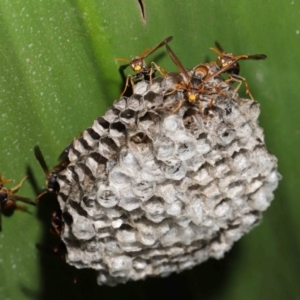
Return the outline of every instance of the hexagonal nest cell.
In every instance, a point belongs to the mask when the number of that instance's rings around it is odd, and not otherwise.
[[[174,111],[185,91],[177,91],[173,79],[158,77],[150,84],[145,81],[138,82],[131,97],[121,97],[74,142],[68,153],[70,165],[57,176],[60,188],[58,199],[63,215],[64,226],[61,236],[67,248],[67,262],[78,268],[91,268],[98,271],[98,284],[113,285],[131,280],[138,280],[150,276],[164,276],[190,268],[212,257],[219,259],[231,248],[233,244],[258,223],[264,210],[269,206],[276,188],[281,177],[277,171],[277,159],[267,151],[262,130],[258,125],[259,105],[256,101],[240,98],[228,84],[218,77],[212,79],[214,85],[219,85],[220,92],[201,98],[202,111],[194,104],[185,101],[178,110]]]

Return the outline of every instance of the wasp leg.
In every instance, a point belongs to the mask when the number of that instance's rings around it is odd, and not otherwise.
[[[12,181],[12,179],[4,179],[4,178],[1,174],[0,172],[0,186],[3,186]]]
[[[167,77],[168,76],[168,72],[161,67],[156,64],[155,62],[151,62],[151,70],[155,69],[153,70],[156,70],[151,72],[154,73],[156,71],[158,71],[163,77]],[[150,77],[151,79],[151,76]]]
[[[21,187],[24,182],[28,177],[29,176],[25,176],[18,185],[14,187],[11,189],[10,188],[10,192],[14,192],[21,188]]]
[[[224,97],[228,97],[227,94],[223,93],[221,89],[219,87],[220,84],[223,84],[221,83],[219,84],[217,85],[219,86],[214,86],[213,88],[215,89],[216,93]]]
[[[237,103],[241,103],[242,102],[238,99],[240,98],[236,98],[237,91],[239,89],[240,85],[239,83],[239,87],[238,85],[237,90],[235,89],[234,88],[233,94],[232,98],[233,96],[233,98]],[[223,82],[222,81],[219,85],[218,83],[218,86],[214,88],[218,88],[218,89],[220,92],[219,94],[226,98],[228,97],[228,93],[227,95],[222,92],[219,88],[219,87]],[[227,83],[232,80],[227,79],[229,80],[223,81]],[[234,81],[233,79],[232,81]]]
[[[48,193],[50,191],[46,190],[41,193],[35,198],[36,202],[38,202],[42,196]]]
[[[199,100],[199,111],[202,118],[204,117],[203,110],[203,105],[201,100]]]
[[[251,100],[255,100],[254,99],[250,91],[250,89],[247,80],[245,78],[235,74],[231,74],[229,79],[228,79],[224,82],[229,82],[231,81],[238,82],[238,86],[234,89],[235,94],[237,93],[239,89],[243,82],[245,83],[245,87],[246,93],[247,94],[250,96]]]
[[[177,89],[173,89],[173,90],[168,92],[163,95],[163,97],[168,96],[172,94],[177,91]]]
[[[124,90],[122,92],[120,96],[122,97],[125,93],[129,84],[129,79],[130,81],[130,83],[132,87],[133,90],[134,88],[134,84],[133,79],[135,76],[129,74],[126,79]]]
[[[157,71],[162,75],[165,77],[169,74],[163,69],[156,64],[157,63],[151,62],[151,67],[149,69],[149,81],[151,86],[152,84],[152,80],[154,76],[156,71]]]
[[[171,115],[172,114],[176,112],[180,109],[182,105],[186,100],[187,99],[183,99],[179,101],[179,103],[176,108],[170,111]]]

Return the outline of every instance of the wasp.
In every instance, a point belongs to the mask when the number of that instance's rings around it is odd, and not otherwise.
[[[185,94],[184,99],[180,100],[178,106],[172,110],[172,113],[176,112],[182,105],[186,100],[192,104],[199,100],[199,111],[203,116],[202,100],[201,102],[200,96],[203,94],[207,94],[210,99],[209,108],[213,107],[213,99],[210,95],[214,93],[218,93],[221,94],[221,92],[217,86],[206,88],[205,86],[208,82],[227,70],[227,69],[232,67],[237,61],[233,60],[226,65],[211,74],[211,63],[205,64],[201,64],[197,66],[192,70],[191,75],[188,72],[184,67],[178,58],[172,50],[169,45],[165,45],[170,56],[173,61],[178,67],[185,78],[181,82],[177,83],[174,91],[179,90],[183,90]]]
[[[245,60],[249,59],[256,60],[264,60],[268,57],[264,54],[244,55],[239,55],[237,56],[232,53],[226,53],[218,41],[215,41],[215,44],[216,48],[209,48],[213,51],[218,55],[216,62],[217,65],[221,68],[225,67],[231,64],[231,66],[224,71],[228,74],[229,79],[226,80],[226,82],[240,82],[235,90],[235,94],[238,91],[243,81],[245,83],[246,89],[246,94],[248,94],[253,101],[253,97],[250,91],[249,86],[247,80],[243,77],[239,75],[240,69],[240,67],[238,61],[241,60]],[[230,63],[235,62],[232,64]]]
[[[173,38],[172,36],[169,36],[153,48],[151,49],[148,48],[143,51],[140,56],[135,56],[132,60],[128,60],[123,58],[116,58],[116,60],[125,62],[128,63],[120,67],[122,71],[126,69],[129,65],[131,68],[135,73],[135,75],[133,75],[129,74],[126,79],[125,87],[121,95],[122,96],[125,92],[128,86],[130,80],[130,82],[132,87],[134,87],[134,83],[133,80],[137,80],[146,79],[151,81],[152,79],[152,75],[157,71],[158,71],[163,75],[167,74],[164,70],[153,62],[151,62],[151,66],[149,68],[146,63],[145,59],[158,49],[164,45],[165,45],[170,42]]]
[[[63,158],[66,160],[61,161],[58,165],[54,166],[50,172],[48,168],[39,146],[35,146],[34,149],[34,153],[36,158],[39,162],[46,176],[46,190],[44,191],[36,197],[36,200],[38,200],[45,194],[49,192],[59,193],[59,186],[57,181],[57,177],[59,173],[65,169],[68,166],[69,162],[67,156]]]
[[[62,220],[62,214],[60,210],[57,210],[53,212],[51,218],[51,227],[50,232],[54,235],[60,236],[64,226],[64,224]]]
[[[35,205],[36,205],[36,203],[27,198],[22,197],[15,194],[16,191],[20,189],[23,183],[28,177],[29,176],[26,176],[22,179],[20,183],[14,187],[9,189],[8,189],[3,186],[12,181],[11,179],[4,179],[4,178],[0,173],[0,231],[2,231],[2,211],[7,211],[11,212],[16,209],[18,209],[22,210],[22,207],[16,205],[16,201],[20,201],[28,204]]]
[[[61,240],[60,242],[56,244],[53,248],[37,243],[36,246],[40,251],[45,252],[49,254],[51,254],[64,261],[65,261],[66,248],[63,242]],[[61,236],[64,226],[64,224],[62,220],[62,213],[60,209],[56,209],[58,210],[53,211],[51,217],[51,224],[50,233],[53,235],[57,236]]]

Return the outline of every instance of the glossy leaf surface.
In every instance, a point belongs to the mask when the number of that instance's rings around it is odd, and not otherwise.
[[[300,274],[299,202],[300,186],[300,135],[299,120],[300,102],[297,89],[300,61],[300,25],[299,18],[300,4],[295,1],[286,2],[277,0],[270,2],[256,0],[246,2],[228,1],[168,0],[146,1],[123,0],[107,1],[82,0],[56,1],[11,1],[5,0],[0,3],[0,92],[2,145],[0,149],[1,171],[6,178],[13,178],[16,185],[26,172],[31,174],[31,179],[24,183],[18,194],[34,199],[44,186],[44,175],[33,154],[33,148],[37,143],[41,148],[49,167],[57,164],[57,159],[62,150],[112,104],[122,91],[122,81],[118,69],[122,63],[115,61],[117,57],[131,58],[152,47],[168,36],[173,35],[172,48],[188,69],[200,63],[216,59],[216,55],[209,49],[217,38],[226,51],[238,54],[265,53],[268,57],[266,61],[241,61],[241,75],[247,78],[254,97],[261,105],[260,123],[264,129],[269,151],[278,157],[280,171],[283,177],[274,202],[265,214],[262,224],[236,244],[231,252],[221,261],[210,261],[189,271],[163,279],[151,279],[114,288],[97,287],[94,272],[87,270],[74,270],[49,253],[46,248],[41,254],[35,247],[36,242],[52,249],[58,240],[50,238],[49,225],[51,213],[55,206],[55,197],[43,197],[38,208],[29,207],[28,212],[17,211],[10,217],[3,216],[3,231],[0,235],[0,299],[90,299],[108,298],[116,299],[217,299],[296,299],[300,294],[299,282]],[[178,71],[163,48],[149,57],[148,61],[154,61],[168,71]],[[144,3],[145,20],[142,16],[140,3]],[[76,276],[77,284],[72,284]]]

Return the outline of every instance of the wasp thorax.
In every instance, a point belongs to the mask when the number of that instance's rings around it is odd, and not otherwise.
[[[190,81],[192,87],[198,87],[202,82],[202,78],[196,77],[192,77]]]
[[[234,56],[231,54],[227,54],[225,55],[224,55],[220,58],[219,58],[221,62],[221,66],[224,67],[225,67],[231,63],[235,60]]]

